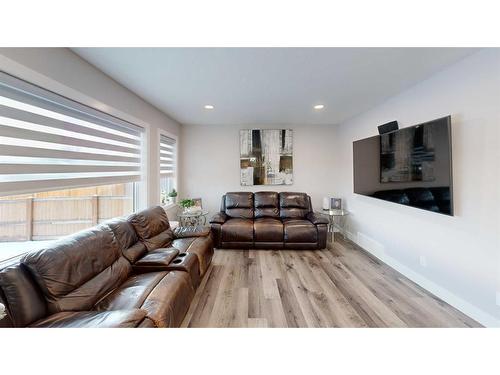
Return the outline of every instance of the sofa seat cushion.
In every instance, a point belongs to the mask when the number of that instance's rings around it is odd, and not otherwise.
[[[247,219],[237,218],[233,218],[226,221],[222,226],[222,242],[253,242],[253,220]]]
[[[133,269],[135,273],[141,273],[155,271],[159,271],[166,270],[166,268],[178,254],[179,250],[172,248],[159,248],[148,253],[143,257],[133,264]]]
[[[284,231],[284,237],[285,243],[312,243],[317,242],[317,230],[315,226],[308,220],[294,219],[285,219],[283,223]]]
[[[99,311],[121,310],[128,309],[144,309],[147,313],[147,318],[151,319],[157,327],[176,327],[180,325],[186,313],[192,299],[194,295],[194,291],[189,274],[181,271],[152,272],[136,275],[132,277],[108,296],[101,301],[96,305],[95,309]]]
[[[172,242],[172,246],[177,249],[178,249],[181,254],[183,252],[195,254],[198,258],[200,270],[199,269],[201,278],[207,270],[211,262],[214,252],[214,246],[211,234],[210,236],[182,238],[177,239]]]
[[[63,312],[57,313],[36,322],[29,327],[38,328],[133,328],[139,326],[146,316],[146,311],[138,309],[126,310],[106,311],[100,312],[96,311],[74,312]]]
[[[254,242],[283,242],[283,224],[280,220],[273,218],[267,217],[255,219],[254,224]]]

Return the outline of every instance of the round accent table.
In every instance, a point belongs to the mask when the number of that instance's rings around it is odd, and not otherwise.
[[[192,227],[196,226],[205,225],[206,223],[206,216],[208,215],[208,211],[205,211],[201,210],[203,211],[187,212],[183,212],[178,215],[179,222],[179,226],[182,227]]]
[[[341,209],[331,209],[329,210],[320,210],[316,211],[316,213],[324,215],[328,217],[329,221],[328,227],[328,231],[330,238],[331,242],[334,242],[335,240],[334,232],[340,232],[345,240],[346,236],[345,225],[346,218],[349,213],[347,210]]]

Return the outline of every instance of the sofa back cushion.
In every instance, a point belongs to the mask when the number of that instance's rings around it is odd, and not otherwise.
[[[223,204],[226,215],[232,218],[254,219],[254,194],[251,192],[229,192],[224,196],[224,200]]]
[[[279,193],[280,215],[282,219],[294,218],[295,219],[301,219],[305,218],[308,213],[311,212],[311,203],[310,198],[306,193],[283,192]]]
[[[19,263],[0,270],[0,294],[8,312],[14,327],[24,327],[29,325],[34,322],[43,318],[47,315],[47,304],[36,283],[32,280],[31,275],[27,271],[22,264]]]
[[[152,207],[131,215],[128,220],[133,226],[139,238],[144,244],[149,252],[150,251],[159,248],[166,247],[171,243],[174,237],[165,210],[161,206]]]
[[[147,252],[145,244],[139,240],[139,238],[132,224],[124,218],[117,218],[106,222],[105,225],[109,226],[117,239],[121,249],[122,253],[131,263],[135,263],[139,259],[144,256]]]
[[[21,262],[29,271],[45,297],[49,313],[56,313],[62,311],[79,311],[92,309],[96,302],[120,285],[128,278],[131,272],[131,265],[122,255],[118,241],[109,227],[101,225],[62,239],[50,246],[37,252],[26,255]]]
[[[256,192],[254,195],[255,218],[269,217],[274,218],[279,218],[280,214],[279,207],[279,196],[277,192]]]

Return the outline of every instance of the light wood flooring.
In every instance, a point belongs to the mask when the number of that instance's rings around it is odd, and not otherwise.
[[[439,299],[349,241],[340,238],[334,243],[329,245],[329,249],[313,251],[271,250],[217,250],[212,263],[199,288],[183,323],[182,327],[479,327],[478,323]]]

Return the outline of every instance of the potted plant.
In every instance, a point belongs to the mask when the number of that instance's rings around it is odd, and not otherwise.
[[[195,203],[192,199],[188,198],[180,201],[179,204],[184,210],[184,212],[190,212],[192,208],[193,206],[194,208]]]
[[[171,189],[173,190],[168,194],[168,196],[170,199],[172,203],[176,203],[177,196],[178,194],[176,190],[175,189]]]

